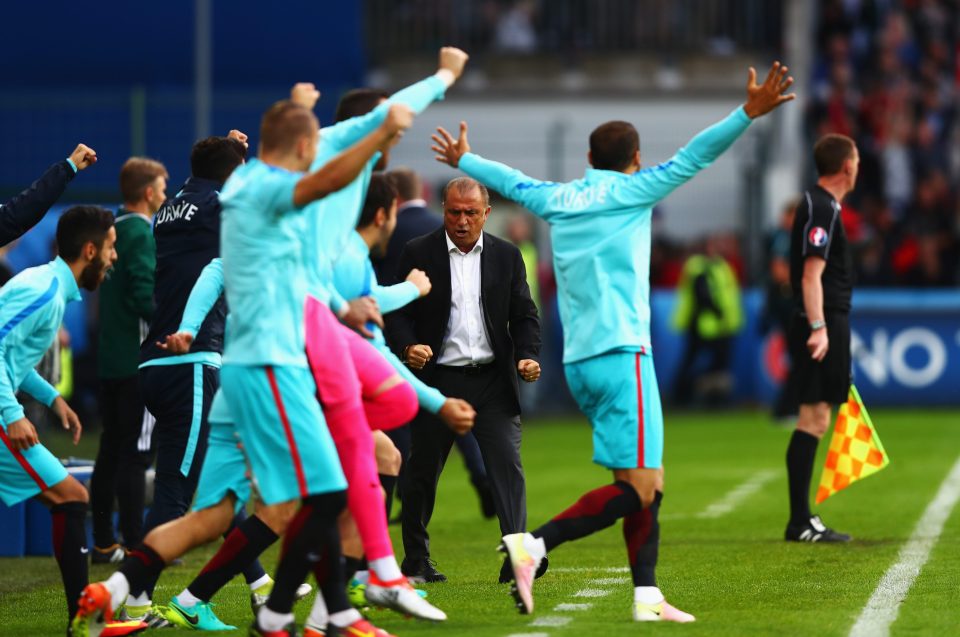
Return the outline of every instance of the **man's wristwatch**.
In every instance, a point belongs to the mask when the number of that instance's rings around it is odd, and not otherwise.
[[[810,322],[809,326],[810,326],[811,331],[815,331],[826,328],[826,322],[823,320],[815,320]]]

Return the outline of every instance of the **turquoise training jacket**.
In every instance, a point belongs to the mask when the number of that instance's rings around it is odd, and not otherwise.
[[[59,257],[49,263],[24,270],[0,288],[0,359],[3,367],[0,371],[0,424],[5,430],[8,425],[24,417],[23,407],[16,399],[16,391],[22,390],[44,405],[51,406],[59,393],[34,368],[55,340],[68,302],[81,300],[79,289],[73,274],[66,262]]]
[[[468,152],[460,160],[459,169],[505,197],[522,205],[550,224],[560,315],[564,330],[564,363],[571,363],[614,351],[650,351],[649,279],[652,207],[674,190],[712,163],[747,129],[751,121],[741,106],[724,119],[699,133],[668,161],[630,174],[615,171],[587,169],[584,178],[566,183],[539,181],[505,165]]]

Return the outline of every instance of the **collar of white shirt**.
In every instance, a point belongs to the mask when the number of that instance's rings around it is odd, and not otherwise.
[[[452,253],[455,251],[459,254],[464,255],[469,254],[461,251],[453,242],[445,230],[444,234],[447,246],[448,253]],[[470,253],[482,253],[483,250],[484,234],[482,231],[476,244]]]

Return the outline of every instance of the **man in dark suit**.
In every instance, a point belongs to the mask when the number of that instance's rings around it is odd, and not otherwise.
[[[416,267],[426,272],[433,285],[432,293],[393,314],[388,323],[389,340],[403,361],[428,383],[447,395],[465,399],[478,411],[474,432],[480,447],[493,492],[496,511],[503,533],[518,532],[526,527],[525,485],[520,456],[521,431],[518,377],[529,383],[539,379],[540,330],[537,309],[531,298],[520,252],[512,245],[482,231],[490,212],[489,195],[484,185],[463,176],[448,183],[443,192],[443,228],[408,243],[401,254],[398,271],[406,272]],[[412,448],[405,477],[402,524],[405,558],[401,567],[406,576],[423,581],[445,581],[430,560],[427,526],[433,511],[438,480],[455,435],[436,418],[423,413],[411,423]]]

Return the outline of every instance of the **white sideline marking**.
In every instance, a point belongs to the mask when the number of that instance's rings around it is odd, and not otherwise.
[[[595,598],[604,597],[610,594],[611,591],[603,589],[589,589],[583,589],[575,593],[572,597],[579,598]]]
[[[569,616],[543,616],[531,622],[530,626],[545,627],[561,627],[571,622],[573,618]]]
[[[593,607],[593,603],[560,603],[552,609],[556,612],[566,612],[570,611],[573,612],[588,611]]]
[[[602,578],[589,580],[587,584],[601,586],[622,584],[627,582],[629,578],[621,577],[614,577],[610,578]]]
[[[704,510],[698,513],[696,517],[702,519],[713,519],[721,517],[731,512],[745,500],[757,492],[766,484],[779,475],[779,470],[767,469],[758,472],[731,490],[721,499],[712,503]]]
[[[946,476],[935,497],[929,504],[907,542],[900,550],[897,562],[886,571],[850,632],[850,637],[886,637],[889,633],[890,626],[897,618],[900,606],[929,557],[941,534],[945,523],[960,498],[960,457]]]
[[[507,637],[549,637],[549,633],[540,632],[536,633],[516,633],[508,635]]]
[[[630,571],[629,567],[606,567],[602,568],[584,567],[553,567],[551,566],[549,570],[552,572],[590,572],[613,573],[625,573]]]

